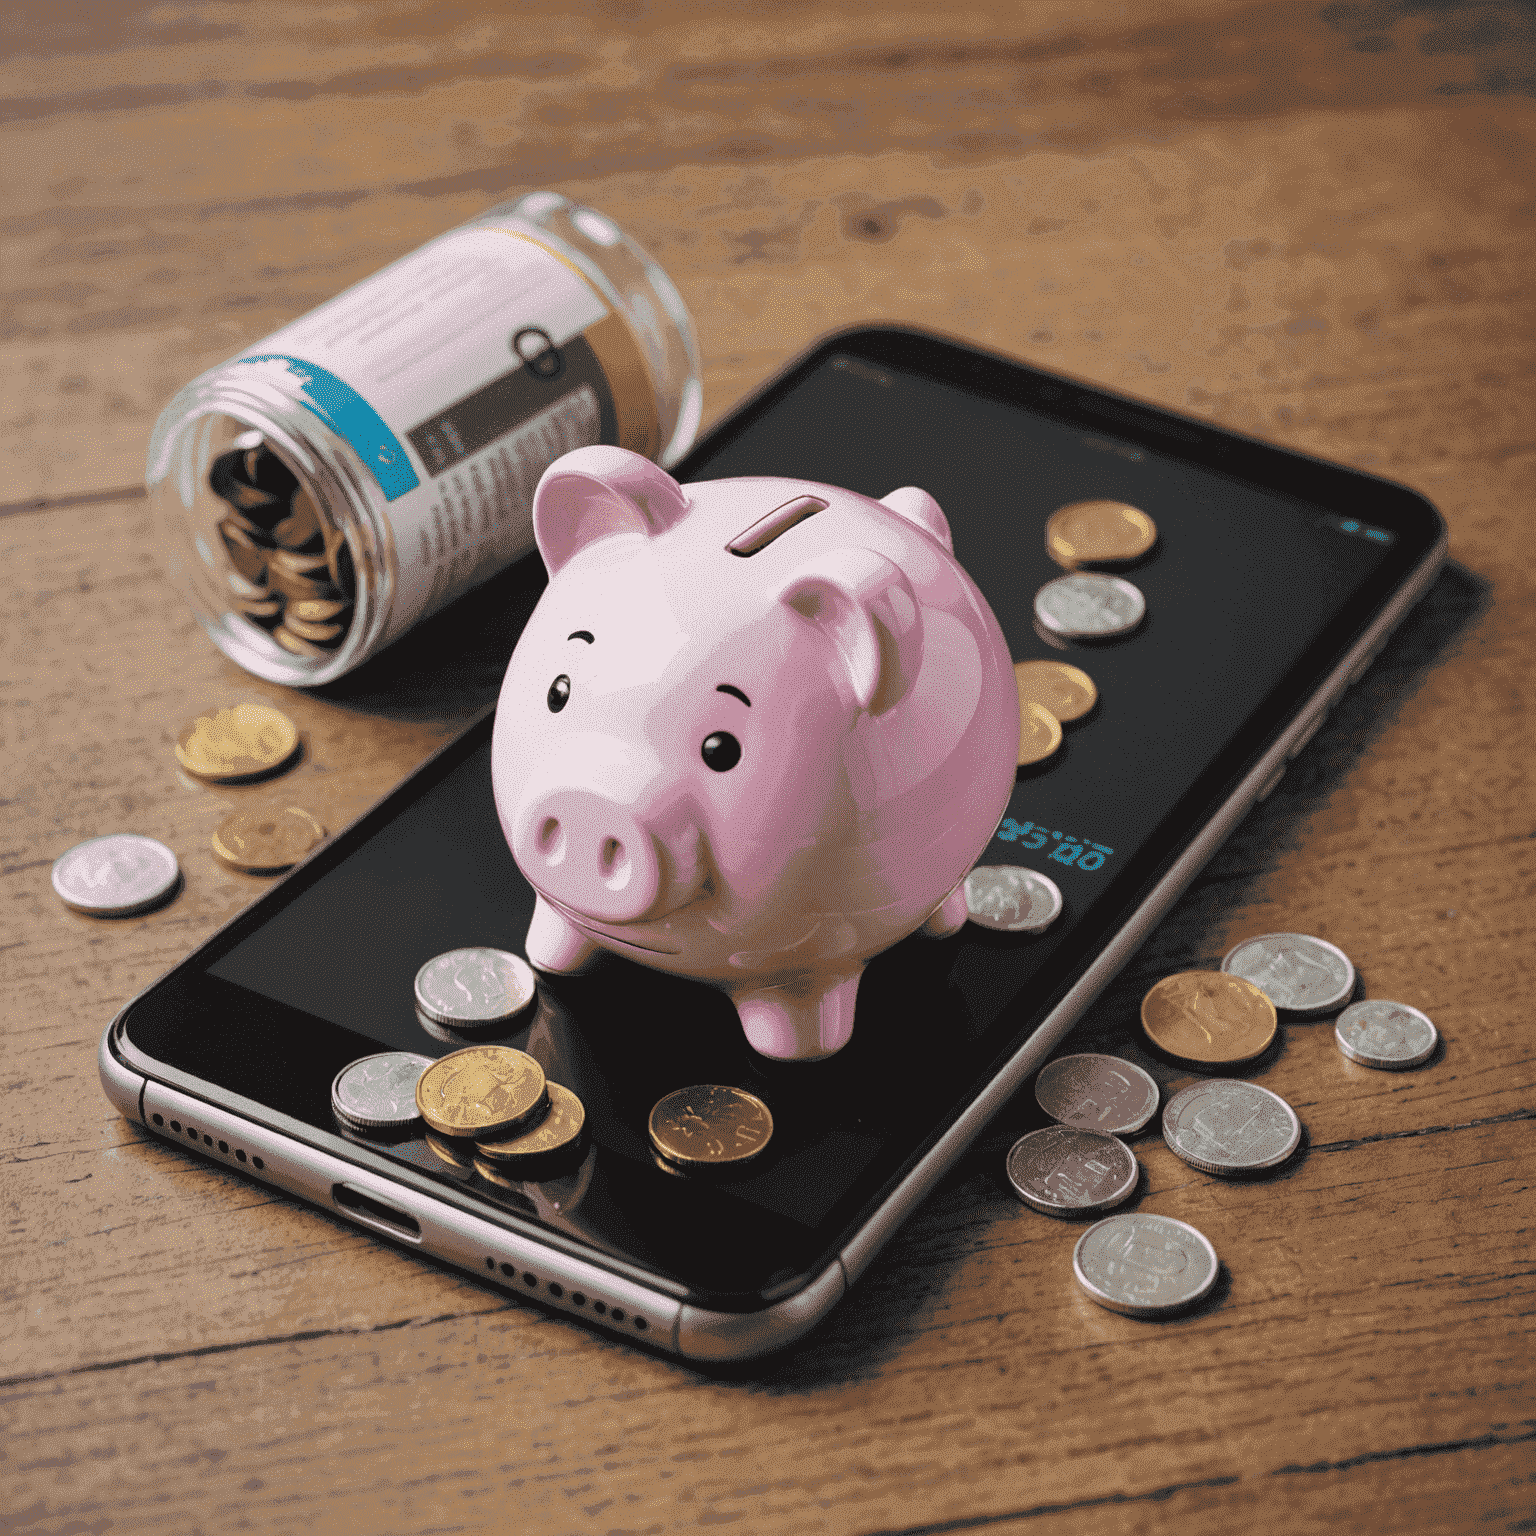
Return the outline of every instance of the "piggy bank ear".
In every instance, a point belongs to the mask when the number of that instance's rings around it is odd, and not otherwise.
[[[880,499],[881,504],[930,533],[948,552],[953,553],[952,535],[944,513],[935,499],[925,491],[909,485],[895,490]]]
[[[859,707],[877,716],[897,703],[915,683],[921,663],[923,644],[922,612],[907,578],[891,561],[871,550],[852,548],[826,552],[805,567],[779,592],[779,601],[822,632],[834,651],[834,667]]]
[[[583,546],[620,532],[640,532],[654,537],[684,517],[689,507],[680,485],[656,464],[636,453],[610,445],[580,448],[557,459],[542,475],[533,498],[533,523],[536,542],[552,577]]]

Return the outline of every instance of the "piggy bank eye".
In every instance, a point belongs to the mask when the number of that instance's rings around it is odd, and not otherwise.
[[[737,764],[741,757],[741,745],[733,735],[723,732],[714,732],[704,739],[701,749],[701,755],[705,765],[716,772],[727,772]]]
[[[562,674],[553,679],[547,694],[547,706],[552,713],[558,713],[565,707],[570,697],[571,687],[568,675]]]

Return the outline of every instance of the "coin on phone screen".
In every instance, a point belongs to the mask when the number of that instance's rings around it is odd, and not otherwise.
[[[529,1006],[537,996],[534,974],[527,961],[512,952],[490,947],[464,947],[440,954],[419,967],[414,984],[416,1006],[420,1013],[437,1024],[450,1026],[479,1025],[513,1018]]]
[[[1135,630],[1145,617],[1146,603],[1141,590],[1125,579],[1093,572],[1080,572],[1056,578],[1040,587],[1034,599],[1035,618],[1046,631],[1063,639],[1091,641],[1112,639]]]
[[[670,1162],[681,1167],[708,1168],[739,1164],[759,1156],[773,1138],[773,1117],[767,1105],[753,1094],[732,1086],[704,1084],[680,1089],[666,1095],[653,1106],[647,1128],[654,1149]]]
[[[1268,1170],[1286,1161],[1299,1145],[1302,1127],[1292,1107],[1280,1096],[1256,1084],[1238,1080],[1218,1080],[1200,1083],[1175,1094],[1163,1111],[1163,1133],[1167,1146],[1190,1165],[1217,1176],[1227,1177]]]
[[[120,917],[142,913],[167,901],[179,887],[181,874],[176,856],[170,848],[153,838],[130,832],[97,836],[74,846],[54,862],[51,876],[54,892],[64,904],[86,915]]]
[[[1088,673],[1066,663],[1047,660],[1028,660],[1014,663],[1014,670],[1021,711],[1029,703],[1040,705],[1060,723],[1070,723],[1088,714],[1095,706],[1098,696],[1096,687]]]
[[[1304,934],[1280,933],[1260,935],[1243,941],[1227,952],[1221,963],[1221,971],[1242,977],[1258,986],[1279,1009],[1300,1015],[1322,1015],[1344,1006],[1356,988],[1356,968],[1342,950],[1327,942]]]
[[[422,1075],[416,1087],[416,1104],[428,1126],[442,1135],[461,1138],[510,1134],[535,1122],[548,1108],[546,1080],[541,1065],[529,1054],[503,1045],[473,1045],[439,1058]]]
[[[1017,1141],[1008,1154],[1005,1165],[1008,1179],[1017,1195],[1033,1208],[1051,1215],[1079,1215],[1111,1209],[1133,1194],[1139,1178],[1139,1165],[1130,1150],[1112,1134],[1058,1125],[1030,1132]]]
[[[243,703],[199,716],[179,731],[175,751],[181,766],[197,777],[219,782],[247,779],[273,773],[288,763],[299,749],[299,734],[294,722],[279,710],[261,703]]]
[[[1062,912],[1064,903],[1060,888],[1047,877],[1025,867],[985,865],[974,868],[963,883],[969,919],[980,926],[998,931],[1035,935],[1045,932]]]
[[[1425,1014],[1409,1006],[1385,1000],[1370,999],[1354,1004],[1340,1014],[1335,1027],[1336,1041],[1342,1053],[1352,1061],[1381,1070],[1403,1070],[1422,1064],[1434,1053],[1438,1039],[1437,1029]]]
[[[417,1082],[424,1071],[433,1064],[431,1058],[413,1053],[395,1051],[374,1054],[355,1061],[340,1071],[333,1082],[331,1094],[333,1112],[342,1123],[355,1130],[395,1129],[413,1124],[419,1117],[415,1094]]]
[[[1140,1007],[1143,1031],[1151,1043],[1178,1060],[1194,1066],[1228,1065],[1255,1059],[1269,1047],[1278,1032],[1278,1020],[1274,1004],[1255,984],[1236,976],[1210,971],[1187,971],[1165,977],[1147,992]]]
[[[476,1142],[477,1156],[503,1167],[505,1172],[520,1164],[531,1163],[575,1146],[583,1135],[585,1123],[585,1109],[579,1097],[566,1087],[550,1081],[547,1085],[550,1109],[533,1127],[510,1137],[490,1138],[482,1135]]]
[[[1156,1111],[1160,1096],[1157,1082],[1141,1068],[1120,1058],[1102,1054],[1077,1054],[1054,1059],[1041,1068],[1035,1083],[1035,1098],[1043,1111],[1062,1124],[1114,1134],[1131,1134],[1144,1129]]]
[[[1051,559],[1068,570],[1095,565],[1113,565],[1134,562],[1150,552],[1157,540],[1157,527],[1150,515],[1127,503],[1111,500],[1091,500],[1065,505],[1052,514],[1046,525],[1046,547]]]
[[[1219,1261],[1212,1245],[1199,1230],[1183,1222],[1146,1212],[1113,1215],[1089,1228],[1078,1241],[1073,1256],[1074,1275],[1084,1294],[1103,1307],[1132,1317],[1151,1318],[1173,1314],[1196,1305],[1211,1292],[1219,1275]]]

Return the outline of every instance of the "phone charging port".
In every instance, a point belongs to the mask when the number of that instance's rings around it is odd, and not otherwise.
[[[393,1236],[416,1242],[421,1240],[420,1223],[408,1213],[378,1200],[364,1190],[346,1183],[335,1183],[331,1194],[335,1205],[362,1223]]]

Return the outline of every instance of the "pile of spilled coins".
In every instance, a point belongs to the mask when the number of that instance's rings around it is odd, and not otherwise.
[[[1246,939],[1227,952],[1218,971],[1185,971],[1162,979],[1147,991],[1139,1011],[1144,1038],[1161,1056],[1201,1071],[1218,1070],[1254,1061],[1269,1051],[1278,1036],[1281,1014],[1298,1021],[1336,1014],[1335,1043],[1347,1059],[1380,1070],[1402,1070],[1428,1061],[1439,1036],[1425,1014],[1404,1004],[1372,999],[1348,1004],[1358,987],[1355,966],[1338,947],[1307,935],[1280,933]],[[1161,1102],[1158,1084],[1144,1069],[1115,1056],[1084,1054],[1056,1058],[1039,1071],[1035,1099],[1055,1124],[1021,1137],[1006,1156],[1006,1176],[1019,1198],[1039,1212],[1070,1217],[1100,1214],[1128,1200],[1139,1186],[1139,1164],[1124,1138],[1148,1126]],[[1103,1306],[1134,1316],[1159,1317],[1192,1308],[1211,1293],[1219,1268],[1213,1245],[1193,1227],[1160,1215],[1139,1212],[1108,1217],[1083,1234],[1074,1251],[1073,1272],[1084,1293]],[[1223,1076],[1194,1084],[1173,1095],[1162,1108],[1161,1129],[1167,1147],[1190,1166],[1218,1177],[1254,1176],[1281,1167],[1294,1155],[1303,1138],[1300,1120],[1284,1098],[1257,1084]]]
[[[311,657],[326,656],[340,646],[351,622],[356,577],[346,541],[283,462],[253,430],[236,439],[233,449],[214,460],[209,473],[209,486],[229,507],[217,525],[233,566],[226,574],[235,610],[270,632],[277,643],[292,654]]]

